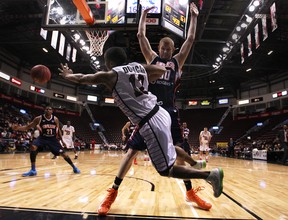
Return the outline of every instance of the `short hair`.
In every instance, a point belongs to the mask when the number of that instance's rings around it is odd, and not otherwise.
[[[161,39],[159,43],[159,44],[164,43],[169,43],[173,48],[174,46],[174,41],[169,37],[165,37]]]
[[[107,61],[112,61],[116,66],[124,64],[127,62],[127,57],[126,53],[123,48],[119,47],[112,47],[107,50],[106,51],[104,55],[104,59]]]

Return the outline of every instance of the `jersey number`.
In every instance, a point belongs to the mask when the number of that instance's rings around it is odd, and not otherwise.
[[[148,91],[145,90],[143,86],[144,80],[144,76],[142,75],[137,75],[137,80],[135,76],[136,75],[131,75],[130,74],[129,81],[132,86],[133,87],[135,96],[137,97],[144,94],[148,94]],[[136,79],[139,83],[137,84],[140,84],[140,87],[137,87],[136,84]]]

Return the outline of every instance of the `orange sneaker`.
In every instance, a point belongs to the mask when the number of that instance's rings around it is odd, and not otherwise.
[[[137,165],[137,159],[135,157],[133,163],[134,161],[134,165]]]
[[[118,192],[119,191],[114,189],[114,188],[110,188],[106,191],[108,191],[108,193],[105,198],[104,198],[99,206],[98,211],[98,215],[103,215],[103,216],[107,215],[108,211],[109,211],[111,206],[115,200],[117,196]]]
[[[196,195],[197,192],[204,189],[205,188],[200,186],[195,189],[192,189],[186,192],[186,201],[195,202],[198,206],[198,207],[202,209],[207,210],[211,209],[212,206],[213,205],[208,202],[205,202],[207,201],[201,199],[200,197]]]

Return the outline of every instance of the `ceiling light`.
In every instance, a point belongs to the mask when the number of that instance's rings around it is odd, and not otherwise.
[[[272,50],[268,52],[267,55],[270,55],[274,52]]]
[[[233,40],[235,40],[239,37],[238,36],[237,34],[233,34],[232,37]]]
[[[222,49],[224,53],[225,52],[226,52],[230,49],[227,47],[225,47]]]
[[[253,3],[254,6],[256,7],[260,5],[260,4],[259,0],[255,0]]]
[[[240,31],[241,29],[240,25],[239,27],[238,25],[236,28],[236,31]]]
[[[241,26],[242,28],[246,28],[247,26],[247,24],[246,23],[242,23]]]
[[[74,34],[75,41],[78,41],[80,39],[80,35],[76,33],[77,34]]]
[[[253,19],[249,16],[247,16],[246,21],[249,23],[251,23]]]
[[[220,62],[221,60],[220,56],[219,58],[218,56],[216,59],[217,62]]]
[[[219,87],[219,90],[224,90],[224,87]]]
[[[83,46],[86,44],[84,40],[82,38],[79,43]]]
[[[252,4],[249,8],[249,11],[252,12],[255,10],[255,6],[253,5]]]
[[[48,53],[48,50],[46,48],[42,48],[43,51],[47,53]]]
[[[253,69],[249,68],[245,71],[248,72],[252,70]]]

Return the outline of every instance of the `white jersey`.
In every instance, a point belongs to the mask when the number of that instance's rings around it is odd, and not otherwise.
[[[67,148],[73,148],[74,146],[73,138],[73,134],[75,131],[74,127],[70,125],[69,127],[66,125],[65,124],[62,128],[63,133],[62,138],[63,140],[66,144]]]
[[[142,65],[138,63],[129,63],[129,64],[113,68],[114,71],[117,72],[118,78],[112,93],[116,104],[130,120],[134,125],[139,125],[139,122],[153,110],[157,109],[157,100],[156,96],[149,92],[148,91],[148,79],[146,71]],[[167,171],[175,162],[177,156],[173,142],[170,129],[166,129],[171,127],[171,118],[167,111],[160,107],[157,112],[151,117],[147,119],[147,123],[144,123],[142,127],[139,130],[140,135],[144,138],[151,161],[158,172]]]
[[[200,151],[208,151],[209,149],[209,143],[212,136],[210,132],[208,131],[204,132],[206,131],[201,131],[200,134]]]
[[[135,62],[125,65],[119,66],[112,69],[119,75],[112,94],[117,105],[130,120],[135,124],[139,124],[142,118],[148,114],[155,106],[157,103],[157,99],[155,95],[148,91],[148,84],[149,84],[146,70],[141,64]]]

